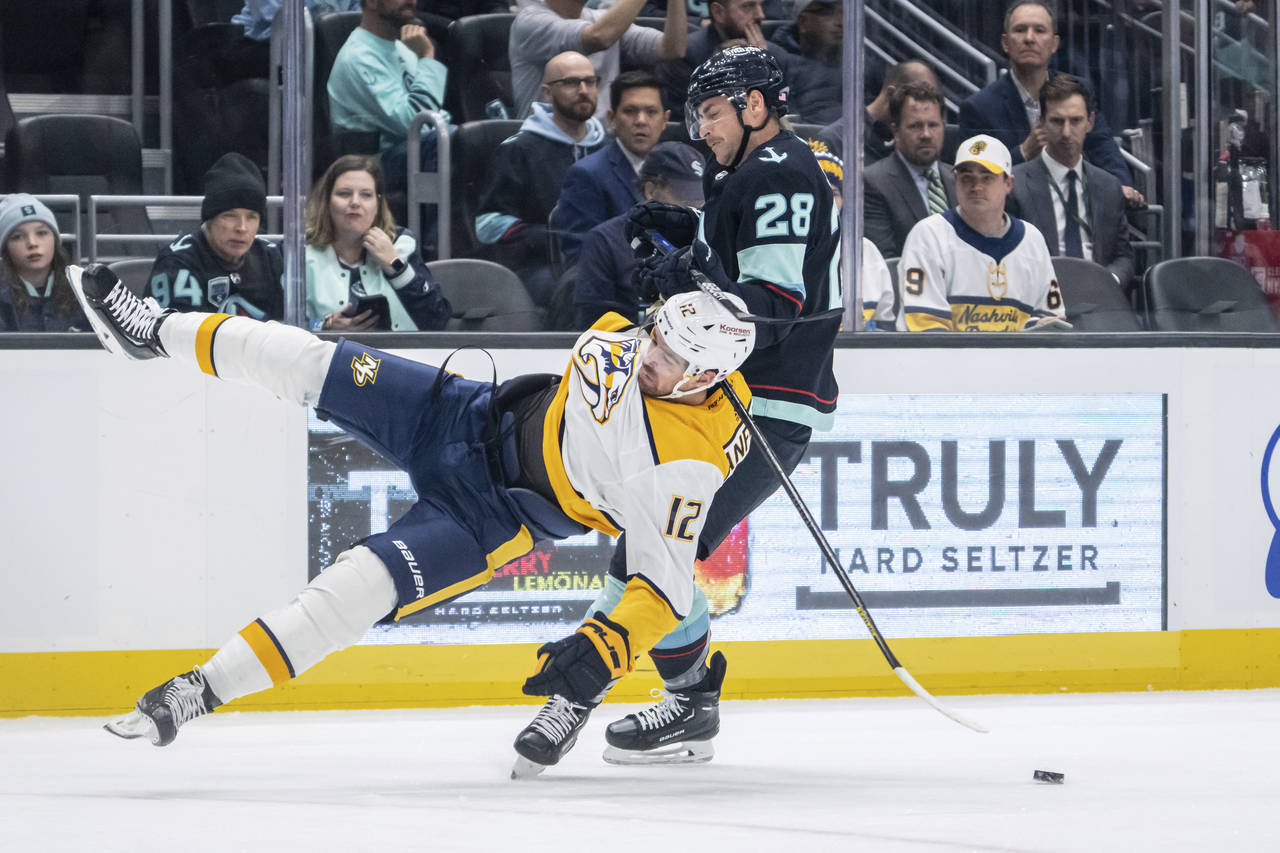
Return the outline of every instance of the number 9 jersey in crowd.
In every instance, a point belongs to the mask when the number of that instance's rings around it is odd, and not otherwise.
[[[577,339],[568,366],[544,418],[542,458],[558,504],[574,520],[614,537],[625,529],[628,564],[632,576],[641,576],[667,603],[678,618],[688,614],[693,595],[693,570],[698,540],[707,509],[717,489],[749,449],[749,434],[739,421],[723,391],[716,387],[701,405],[643,396],[637,377],[651,341],[620,315],[609,313]],[[725,379],[746,404],[751,394],[736,370]]]
[[[896,321],[898,331],[1021,331],[1033,321],[1052,317],[1065,320],[1065,311],[1046,242],[1035,226],[1008,215],[1008,230],[1000,237],[987,237],[969,226],[953,208],[920,221],[908,234],[899,265],[903,306]]]
[[[733,288],[754,314],[773,317],[799,317],[841,308],[839,218],[831,188],[808,143],[784,129],[746,155],[741,165],[730,171],[712,159],[704,173],[705,205],[697,237],[716,251],[730,282],[752,282],[755,286]],[[838,390],[832,367],[832,353],[842,317],[838,316],[798,325],[757,325],[755,349],[740,368],[755,396],[750,412],[824,430],[832,428]]]

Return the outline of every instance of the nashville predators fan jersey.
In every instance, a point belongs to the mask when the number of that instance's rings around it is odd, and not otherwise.
[[[619,315],[610,312],[578,339],[571,353],[570,363],[545,417],[542,455],[561,509],[577,521],[614,537],[625,529],[629,572],[643,577],[680,618],[689,612],[693,594],[693,568],[700,531],[716,490],[749,449],[749,436],[722,390],[716,389],[703,404],[694,405],[645,397],[639,389],[638,374],[648,349],[648,337]],[[727,377],[746,406],[751,393],[737,372]]]
[[[902,296],[902,309],[897,319],[897,330],[1008,331],[1022,330],[1032,318],[1056,317],[1065,320],[1063,303],[1044,238],[1035,227],[1011,216],[1009,229],[1002,237],[990,238],[969,227],[953,208],[920,221],[908,234],[899,266],[899,285]]]

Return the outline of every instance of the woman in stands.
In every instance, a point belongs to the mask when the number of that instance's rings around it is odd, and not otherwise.
[[[452,314],[451,305],[432,281],[412,231],[396,225],[385,198],[382,170],[376,157],[346,155],[333,162],[312,190],[306,205],[307,314],[313,330],[358,331],[374,329],[404,331],[443,329]]]
[[[6,196],[0,204],[0,297],[0,331],[33,331],[37,332],[92,331],[79,307],[66,275],[66,269],[71,260],[61,242],[55,217],[46,206],[31,195],[15,193]]]

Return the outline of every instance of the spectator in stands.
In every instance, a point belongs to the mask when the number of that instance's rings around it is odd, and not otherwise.
[[[862,240],[862,274],[859,285],[866,330],[893,330],[896,305],[892,276],[883,256],[872,242],[865,235]],[[843,203],[842,189],[844,173],[844,163],[820,140],[808,140],[810,147],[832,190],[837,209],[842,209]]]
[[[47,332],[68,331],[92,331],[81,311],[65,273],[70,259],[61,241],[57,222],[49,208],[33,196],[14,192],[0,201],[0,332],[21,331]]]
[[[1013,185],[1010,151],[996,138],[980,134],[961,143],[955,161],[957,206],[919,221],[908,236],[899,267],[902,308],[896,320],[899,331],[1009,331],[1067,326],[1062,300],[1045,240],[1035,227],[1005,213],[1005,200]]]
[[[1016,0],[1006,13],[1001,45],[1010,59],[1010,72],[967,98],[960,106],[959,121],[962,136],[985,134],[999,139],[1010,151],[1015,164],[1034,159],[1043,148],[1045,129],[1040,120],[1039,92],[1050,76],[1049,63],[1059,45],[1054,10],[1045,0]],[[1128,205],[1138,208],[1145,203],[1142,194],[1133,187],[1131,174],[1104,118],[1099,115],[1085,141],[1084,155],[1089,161],[1115,175],[1122,185]]]
[[[246,37],[258,41],[269,40],[275,19],[281,7],[283,0],[245,0],[242,10],[231,17],[231,23],[239,24],[244,27]],[[323,12],[340,11],[359,11],[361,7],[361,0],[306,0],[306,4],[313,17]]]
[[[914,82],[926,84],[938,91],[942,90],[936,75],[929,66],[919,60],[908,60],[889,67],[885,74],[884,83],[876,98],[866,107],[864,117],[864,165],[869,166],[892,153],[895,139],[891,123],[891,103],[895,92],[904,85]],[[843,119],[837,118],[821,130],[819,136],[837,156],[843,158]]]
[[[433,283],[412,231],[396,225],[387,203],[382,173],[377,158],[344,154],[329,167],[310,193],[306,207],[307,316],[313,330],[361,331],[374,329],[400,331],[433,330],[443,329],[452,314],[449,302]]]
[[[761,0],[712,0],[706,6],[709,23],[689,34],[684,55],[660,62],[655,68],[655,73],[663,85],[663,100],[674,120],[682,121],[690,74],[695,68],[723,47],[725,42],[740,41],[768,51],[771,47],[762,34],[761,25],[766,18]]]
[[[566,174],[556,207],[555,227],[559,230],[563,254],[566,264],[576,264],[583,235],[593,227],[628,210],[641,199],[635,179],[642,163],[665,129],[668,113],[663,109],[658,81],[647,71],[631,71],[619,75],[610,86],[611,109],[606,116],[614,135],[614,142],[574,163]]]
[[[407,185],[407,131],[415,116],[422,111],[441,111],[448,69],[435,58],[435,46],[422,26],[414,23],[415,0],[363,0],[361,23],[346,40],[335,59],[327,84],[331,118],[334,127],[352,131],[378,131],[380,153],[387,187],[399,190]],[[421,169],[432,172],[436,167],[436,143],[434,131],[424,131],[421,142]]]
[[[827,124],[839,120],[842,114],[843,75],[840,67],[843,43],[843,3],[839,0],[795,0],[793,8],[794,20],[781,28],[773,35],[770,51],[778,60],[789,88],[788,117],[792,122]]]
[[[497,150],[488,185],[482,195],[475,225],[478,240],[485,244],[500,244],[502,261],[521,275],[535,302],[545,306],[554,288],[546,250],[546,224],[551,210],[557,202],[566,173],[574,163],[601,148],[607,142],[603,125],[595,117],[599,79],[590,60],[581,53],[567,52],[553,57],[546,65],[541,93],[544,100],[534,102],[531,115],[523,122],[520,131],[502,143]]]
[[[609,86],[619,73],[623,62],[631,66],[651,68],[660,60],[679,58],[685,53],[687,20],[685,4],[677,2],[668,4],[663,31],[634,24],[644,0],[619,0],[607,9],[586,9],[584,0],[519,0],[519,8],[509,35],[509,56],[516,113],[521,117],[527,117],[538,95],[544,67],[551,58],[564,52],[577,51],[588,56],[602,85]],[[602,103],[597,118],[604,118]]]
[[[239,153],[229,152],[217,160],[204,175],[200,227],[192,233],[183,234],[159,251],[149,281],[150,296],[163,308],[171,307],[179,311],[212,311],[260,319],[282,319],[284,303],[282,286],[283,260],[279,246],[257,236],[266,207],[265,182],[257,165]]]
[[[945,130],[943,119],[943,97],[938,90],[924,83],[910,82],[896,89],[890,101],[890,123],[894,136],[894,150],[892,154],[866,168],[864,175],[864,232],[885,257],[900,257],[907,235],[915,224],[926,217],[952,207],[955,202],[954,178],[951,166],[938,161]]]
[[[1135,272],[1133,248],[1129,242],[1125,200],[1120,183],[1112,174],[1083,159],[1084,143],[1095,122],[1095,112],[1090,108],[1089,91],[1079,79],[1063,73],[1051,77],[1040,90],[1041,120],[1044,130],[1044,147],[1038,156],[1013,168],[1014,188],[1007,201],[1008,212],[1035,225],[1043,233],[1050,253],[1093,260],[1109,270],[1121,286],[1130,287]]]
[[[632,279],[636,261],[624,233],[629,210],[598,225],[589,232],[584,239],[574,287],[574,304],[578,329],[588,328],[606,312],[613,311],[636,321],[648,306],[641,300]],[[653,147],[641,166],[636,180],[642,201],[654,200],[695,209],[702,208],[704,159],[695,148],[680,142],[665,142]]]

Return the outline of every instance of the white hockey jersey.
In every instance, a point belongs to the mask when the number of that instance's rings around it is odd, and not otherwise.
[[[700,405],[648,398],[641,393],[637,377],[648,339],[620,315],[609,313],[577,339],[570,362],[545,418],[542,455],[557,499],[564,512],[581,523],[614,537],[626,530],[627,563],[632,574],[642,576],[680,618],[688,613],[692,602],[697,541],[712,498],[733,467],[745,457],[750,445],[749,434],[719,388]],[[746,406],[751,393],[737,371],[726,378]]]
[[[859,283],[864,322],[867,329],[884,331],[893,330],[897,311],[895,284],[887,263],[875,243],[865,237],[862,240],[862,275]]]
[[[903,307],[897,319],[897,330],[1015,331],[1024,329],[1032,319],[1055,317],[1065,320],[1064,305],[1044,238],[1034,226],[1012,216],[1007,234],[997,238],[984,236],[965,223],[954,208],[928,217],[916,224],[907,236],[899,266],[899,283]]]

